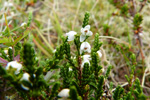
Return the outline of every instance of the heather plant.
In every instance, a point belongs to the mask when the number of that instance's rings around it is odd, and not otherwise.
[[[54,22],[53,23],[56,29],[56,33],[58,33],[57,40],[54,48],[51,43],[47,41],[44,35],[42,34],[43,30],[40,30],[42,26],[38,20],[34,18],[35,14],[30,12],[28,15],[28,20],[20,25],[14,25],[14,28],[10,27],[8,22],[7,15],[4,13],[5,21],[4,29],[0,38],[0,100],[21,100],[19,99],[27,100],[94,100],[146,100],[150,97],[146,95],[145,90],[145,85],[146,83],[145,78],[147,74],[148,70],[146,66],[145,57],[143,49],[142,37],[143,33],[142,25],[143,19],[143,15],[140,13],[148,1],[146,0],[138,0],[139,6],[132,0],[124,1],[126,0],[107,0],[114,9],[117,9],[117,13],[112,13],[111,18],[120,17],[128,23],[132,24],[127,28],[131,30],[131,32],[127,32],[127,36],[123,36],[128,39],[128,42],[123,41],[118,38],[113,37],[112,25],[109,23],[101,23],[101,28],[104,36],[93,27],[92,21],[91,17],[93,17],[92,11],[86,12],[79,25],[80,28],[75,28],[75,24],[70,30],[70,23],[69,26],[69,31],[64,35],[59,23],[57,14],[53,9],[54,16],[52,17]],[[34,7],[34,3],[38,2],[38,0],[31,1],[25,1],[27,7],[23,10],[28,11],[29,7]],[[122,63],[119,68],[114,65]],[[121,76],[124,82],[118,82],[119,78],[122,81]],[[12,5],[7,2],[7,6],[12,6]],[[135,38],[133,39],[131,38],[131,34]],[[139,8],[137,9],[137,5]]]

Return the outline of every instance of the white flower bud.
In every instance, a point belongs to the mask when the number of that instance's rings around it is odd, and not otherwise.
[[[24,80],[30,82],[29,77],[31,76],[27,73],[24,73],[21,79],[20,80],[20,81]],[[25,90],[29,90],[29,87],[28,87],[23,84],[21,84],[21,87]]]
[[[8,63],[7,62],[6,70],[9,70],[10,68],[11,67],[16,69],[15,73],[16,75],[19,74],[22,67],[22,64],[21,64],[16,61],[12,61]]]
[[[27,24],[28,23],[25,22],[21,23],[21,27],[25,27]]]
[[[100,50],[98,51],[97,52],[97,53],[100,59],[102,56],[101,50]]]
[[[73,41],[75,37],[76,34],[78,34],[74,31],[69,31],[71,32],[66,33],[66,36],[68,36],[68,40],[66,41]]]
[[[58,94],[59,97],[65,97],[65,98],[69,97],[69,94],[70,90],[66,88],[67,89],[62,89]]]
[[[89,55],[83,55],[82,64],[81,63],[81,68],[83,68],[85,63],[89,63],[90,66],[90,64],[91,56]]]
[[[91,53],[91,47],[89,43],[87,42],[83,42],[80,47],[80,54],[83,54],[81,53],[86,52]]]

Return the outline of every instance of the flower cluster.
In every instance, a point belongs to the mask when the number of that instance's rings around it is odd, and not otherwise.
[[[90,31],[90,25],[87,25],[83,28],[81,28],[80,43],[81,41],[80,51],[80,55],[84,54],[85,53],[89,53],[82,56],[82,62],[81,66],[83,69],[84,63],[89,63],[90,66],[90,62],[91,58],[89,54],[91,53],[91,45],[87,42],[86,41],[86,40],[88,37],[93,35],[93,32]],[[67,38],[68,37],[67,41],[73,41],[74,40],[76,35],[77,35],[77,32],[73,31],[69,31],[71,32],[66,33]],[[101,59],[102,55],[102,54],[100,50],[98,51],[97,52],[98,55]]]

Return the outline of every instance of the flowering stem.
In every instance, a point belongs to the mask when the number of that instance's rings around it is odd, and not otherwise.
[[[78,70],[79,76],[78,77],[80,84],[79,83],[80,87],[82,83],[81,79],[82,77],[82,72],[81,65],[82,61],[81,60],[81,56],[78,56],[78,67],[79,65]]]

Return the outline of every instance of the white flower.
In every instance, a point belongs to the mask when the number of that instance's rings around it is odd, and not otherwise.
[[[75,36],[77,33],[75,31],[71,31],[67,33],[66,32],[66,36],[68,36],[68,41],[73,41],[75,37]]]
[[[72,68],[69,67],[69,71],[73,71]]]
[[[85,63],[89,63],[90,66],[90,64],[91,56],[89,55],[83,55],[82,64],[81,63],[81,68],[83,68]]]
[[[12,49],[12,47],[9,47],[9,49]]]
[[[4,7],[12,7],[13,5],[13,3],[5,2],[4,2]]]
[[[65,97],[65,98],[69,97],[69,94],[70,90],[66,88],[67,89],[62,89],[58,94],[59,97]]]
[[[29,90],[29,87],[25,86],[26,85],[21,84],[21,86],[24,90],[28,91],[26,90]]]
[[[20,81],[24,80],[29,82],[30,80],[29,79],[30,75],[28,73],[24,73],[21,79],[20,80]],[[28,87],[23,84],[21,84],[21,87],[25,90],[29,90],[29,87]]]
[[[21,27],[25,27],[27,24],[28,23],[25,22],[21,23]]]
[[[6,70],[9,70],[10,68],[11,67],[16,69],[15,73],[16,75],[19,74],[22,67],[22,65],[16,61],[12,61],[8,63],[7,62]]]
[[[4,50],[4,53],[7,54],[8,54],[8,50]]]
[[[91,56],[89,55],[83,55],[83,59],[84,61],[89,60],[91,60]]]
[[[24,73],[21,79],[22,80],[29,81],[29,79],[30,75],[28,73]]]
[[[8,50],[9,49],[12,49],[12,47],[9,47],[9,48],[3,51],[5,52],[3,53],[8,54]]]
[[[54,54],[56,51],[56,49],[54,49],[53,52]]]
[[[102,56],[101,50],[100,50],[98,51],[97,52],[97,53],[100,59]]]
[[[90,25],[88,25],[83,28],[81,28],[81,32],[82,34],[80,36],[80,42],[83,42],[86,38],[86,36],[92,36],[93,33],[90,31]]]
[[[89,43],[87,42],[83,42],[80,47],[80,54],[84,53],[82,52],[86,52],[90,53],[91,51],[91,47]]]

